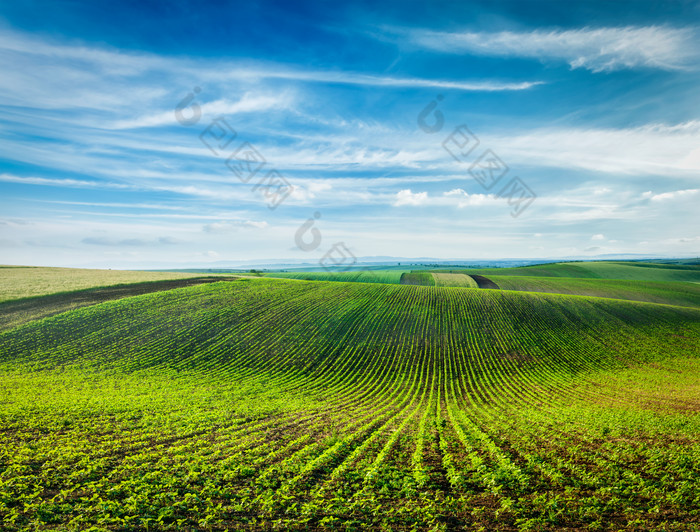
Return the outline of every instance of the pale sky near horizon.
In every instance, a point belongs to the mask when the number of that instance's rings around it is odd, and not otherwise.
[[[0,4],[0,264],[118,267],[162,267],[277,258],[316,261],[340,241],[356,256],[430,257],[447,259],[551,258],[619,253],[687,257],[700,255],[700,2],[212,2],[122,2],[118,3],[26,1]],[[294,237],[305,222],[319,232],[304,232],[301,248]],[[523,201],[507,194],[514,185]]]

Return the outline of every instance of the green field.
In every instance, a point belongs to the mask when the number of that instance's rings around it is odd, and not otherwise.
[[[477,287],[476,283],[470,276],[460,273],[444,273],[412,272],[398,270],[365,270],[357,272],[352,271],[339,273],[329,272],[295,272],[265,273],[266,277],[316,281],[363,282],[394,284],[405,284],[425,286]]]
[[[475,273],[487,276],[492,275],[562,277],[600,279],[636,280],[655,281],[683,281],[696,282],[700,281],[700,265],[682,265],[655,263],[631,262],[570,262],[568,263],[557,263],[510,268],[492,268],[461,270],[449,270],[458,273]]]
[[[203,274],[172,272],[109,270],[96,270],[71,268],[26,267],[17,266],[0,266],[0,302],[9,300],[98,287],[140,282],[180,279],[196,277],[201,277]]]
[[[291,272],[269,273],[264,275],[268,277],[320,281],[355,282],[365,282],[380,283],[399,284],[403,270],[363,270],[361,271],[335,272]]]
[[[385,270],[339,273],[315,272],[271,273],[265,276],[323,281],[393,283],[426,286],[484,288],[580,295],[696,307],[700,307],[700,266],[693,264],[677,264],[630,262],[572,262],[510,268],[417,271]]]
[[[406,272],[402,274],[400,280],[400,284],[404,285],[423,286],[436,286],[436,279],[431,272],[424,272],[418,271],[420,272]]]
[[[666,304],[685,306],[700,307],[700,284],[690,282],[670,281],[635,281],[625,280],[567,278],[561,277],[513,276],[490,275],[489,278],[497,284],[500,289],[550,293],[573,294],[629,300],[643,301]]]
[[[475,280],[469,276],[464,274],[442,273],[432,273],[436,286],[451,287],[460,287],[479,288]]]
[[[108,530],[314,530],[556,530],[569,529],[692,530],[700,524],[700,310],[641,302],[512,291],[254,278],[192,286],[109,301],[31,322],[0,335],[0,521],[2,530]]]
[[[59,292],[41,296],[35,296],[15,299],[0,302],[0,332],[22,325],[30,321],[51,316],[87,306],[94,305],[105,301],[114,300],[154,292],[212,282],[236,280],[240,277],[231,277],[220,275],[213,277],[189,277],[181,279],[129,283],[99,287],[67,292]],[[0,282],[2,282],[2,270],[0,270]]]

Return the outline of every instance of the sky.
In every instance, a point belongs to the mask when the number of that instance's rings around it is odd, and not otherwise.
[[[281,2],[88,2],[0,1],[0,264],[127,268],[204,266],[276,259],[342,264],[349,257],[430,257],[439,259],[560,258],[626,254],[642,256],[697,257],[700,247],[700,2],[657,1]]]

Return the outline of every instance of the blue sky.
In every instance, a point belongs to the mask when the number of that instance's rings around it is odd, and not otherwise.
[[[694,2],[166,2],[23,2],[0,5],[0,263],[100,267],[159,267],[282,258],[315,262],[341,241],[356,256],[463,258],[552,258],[623,253],[657,256],[696,256],[700,254],[700,3]],[[488,189],[468,172],[488,149],[509,169]],[[265,161],[255,175],[241,175],[239,158],[252,146]],[[194,97],[178,121],[174,109],[190,95]],[[503,194],[509,183],[519,183],[520,197]],[[456,160],[445,150],[456,141],[463,147]],[[301,225],[315,228],[297,245]],[[223,145],[211,152],[200,136]],[[200,112],[197,123],[188,123],[194,104]]]

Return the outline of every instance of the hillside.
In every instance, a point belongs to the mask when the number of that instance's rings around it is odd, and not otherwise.
[[[77,290],[142,282],[183,279],[197,277],[202,277],[202,274],[174,272],[86,269],[76,268],[62,268],[15,266],[0,266],[0,302],[21,298],[32,297],[64,292],[71,292]]]
[[[238,529],[339,527],[352,529],[485,527],[504,530],[595,526],[679,529],[700,519],[698,453],[700,449],[700,363],[700,310],[606,299],[487,290],[357,283],[288,281],[261,278],[201,285],[110,301],[30,323],[0,335],[0,441],[4,450],[0,490],[3,495],[0,519],[12,529],[39,527],[182,528]]]
[[[630,262],[570,262],[568,263],[557,263],[511,268],[492,268],[461,270],[455,270],[455,272],[470,274],[474,273],[487,276],[491,275],[561,277],[596,279],[636,280],[653,281],[679,281],[696,282],[700,281],[700,265],[687,264],[683,265],[656,263]]]
[[[275,278],[321,281],[355,282],[399,284],[404,270],[362,270],[360,271],[336,272],[315,271],[293,272],[282,272],[266,273],[265,276]]]
[[[239,277],[228,277],[220,275],[216,277],[190,277],[179,279],[124,283],[72,291],[63,291],[40,296],[22,297],[0,302],[0,332],[19,326],[34,320],[51,316],[84,307],[132,296],[213,282],[236,280]],[[56,290],[61,283],[44,286],[43,290]],[[21,295],[19,286],[15,291],[15,295]],[[99,283],[98,277],[94,276],[92,282]],[[30,294],[35,291],[36,287],[29,287]],[[0,285],[3,283],[2,273],[0,269]],[[107,283],[114,279],[108,278],[103,281]],[[133,278],[138,279],[138,275]]]
[[[557,277],[529,276],[512,276],[490,275],[489,277],[501,290],[510,290],[580,295],[650,302],[693,307],[700,307],[700,284],[691,282],[671,281],[628,281],[605,279],[588,279]]]

